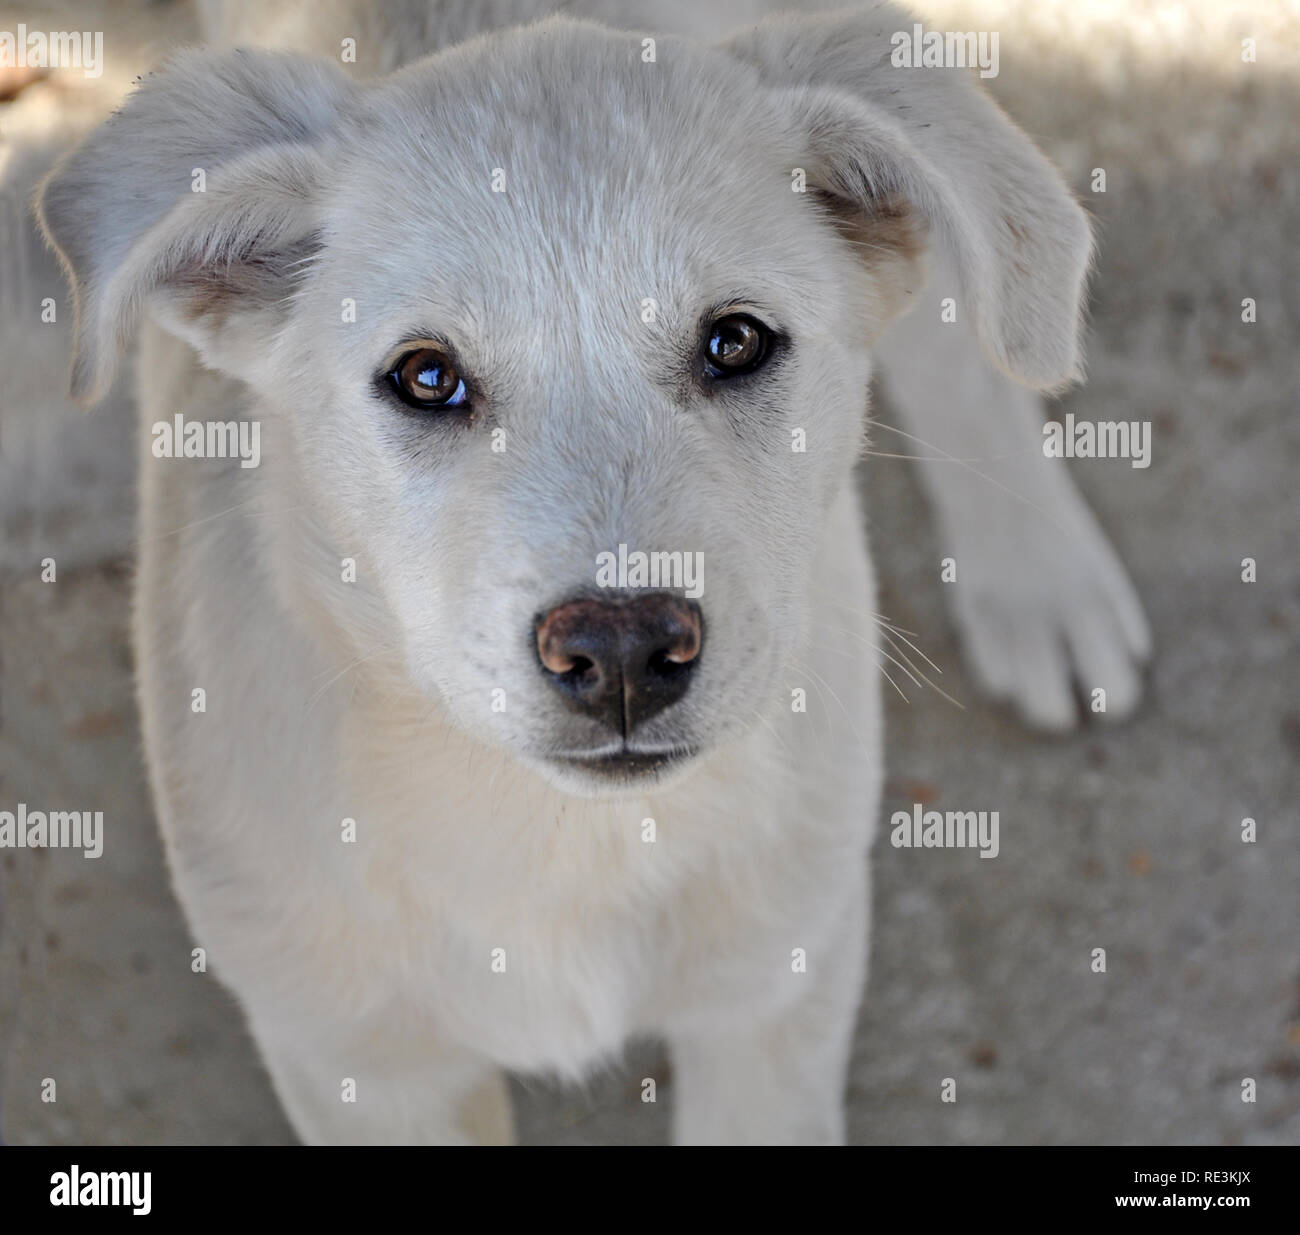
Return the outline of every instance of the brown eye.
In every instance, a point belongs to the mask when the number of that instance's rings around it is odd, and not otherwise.
[[[422,409],[457,408],[469,403],[465,384],[446,355],[442,351],[432,348],[419,348],[403,355],[388,376],[393,387],[401,399],[410,406]]]
[[[751,372],[760,366],[767,357],[770,343],[770,332],[760,322],[746,315],[736,314],[717,319],[708,329],[705,342],[706,364],[712,376],[724,378]]]

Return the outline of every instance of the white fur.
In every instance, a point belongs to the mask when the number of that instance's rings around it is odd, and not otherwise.
[[[862,441],[871,342],[923,276],[911,235],[933,229],[963,291],[961,337],[1020,379],[1047,388],[1075,376],[1088,227],[1051,167],[961,73],[889,73],[888,34],[911,20],[893,9],[765,24],[718,45],[660,35],[654,64],[641,60],[641,36],[562,19],[449,47],[476,22],[507,24],[547,6],[313,7],[307,30],[277,22],[266,40],[330,50],[356,30],[370,38],[368,81],[302,55],[204,52],[179,56],[53,174],[40,210],[78,293],[77,392],[102,393],[141,315],[142,517],[135,642],[149,771],[175,881],[197,939],[241,1001],[293,1125],[308,1142],[494,1140],[510,1135],[501,1069],[581,1075],[636,1034],[663,1034],[674,1053],[677,1140],[834,1142],[843,1138],[841,1092],[868,941],[867,855],[882,775],[874,584],[850,473]],[[590,585],[596,554],[621,544],[704,554],[706,645],[688,695],[637,731],[646,745],[700,748],[687,765],[616,793],[551,758],[598,738],[546,688],[529,641],[533,617]],[[373,392],[373,374],[403,338],[450,335],[486,393],[472,428],[416,425]],[[795,341],[762,380],[705,398],[686,375],[703,312],[722,302],[762,307]],[[262,467],[154,460],[148,426],[182,412],[189,420],[255,416],[263,425]],[[979,403],[992,413],[1012,383],[993,375]],[[818,199],[789,189],[801,165]],[[357,560],[357,582],[340,582],[341,559]],[[190,192],[192,168],[207,170],[207,192]],[[343,819],[357,821],[357,844],[340,841]],[[490,450],[491,428],[506,429],[506,452]],[[991,372],[971,349],[963,372]]]

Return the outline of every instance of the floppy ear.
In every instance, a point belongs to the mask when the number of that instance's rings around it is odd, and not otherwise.
[[[158,304],[169,327],[195,344],[206,359],[214,361],[231,348],[241,331],[247,339],[266,329],[273,308],[292,288],[292,266],[313,249],[317,227],[314,205],[325,165],[319,148],[332,131],[352,89],[340,68],[283,53],[228,53],[185,52],[145,79],[123,107],[59,164],[39,189],[36,208],[43,231],[60,256],[73,293],[76,321],[71,393],[81,403],[93,403],[108,390],[121,352],[133,333],[146,300]]]
[[[808,145],[808,181],[851,211],[889,214],[900,200],[928,220],[953,255],[961,284],[961,299],[990,358],[1011,377],[1038,388],[1059,387],[1080,376],[1083,297],[1093,247],[1087,218],[1053,166],[973,81],[968,69],[897,67],[891,63],[892,35],[911,31],[913,21],[888,5],[867,12],[773,18],[728,40],[727,50],[757,66],[763,79],[784,90]]]

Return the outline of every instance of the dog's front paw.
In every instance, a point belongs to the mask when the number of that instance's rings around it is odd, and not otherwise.
[[[1093,516],[1071,487],[1070,501],[1053,503],[1052,510],[1003,507],[993,527],[977,519],[954,531],[956,570],[950,600],[970,666],[982,686],[995,698],[1010,702],[1030,726],[1060,732],[1075,728],[1084,714],[1114,721],[1132,713],[1142,694],[1142,667],[1152,650],[1149,626],[1126,571]]]

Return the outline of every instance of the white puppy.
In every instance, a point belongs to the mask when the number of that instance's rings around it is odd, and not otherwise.
[[[504,1068],[579,1077],[635,1034],[662,1034],[672,1051],[677,1140],[833,1142],[843,1137],[842,1086],[867,949],[869,843],[883,775],[874,584],[851,474],[863,443],[872,344],[906,306],[884,374],[921,436],[960,456],[1026,451],[1018,501],[999,517],[983,487],[934,488],[970,581],[962,615],[988,681],[1048,725],[1072,721],[1071,673],[1113,672],[1133,701],[1146,630],[1125,578],[1067,481],[1036,449],[1035,398],[992,369],[1043,389],[1075,378],[1090,229],[1054,170],[960,70],[893,68],[889,36],[911,24],[898,10],[765,21],[721,42],[555,19],[450,46],[474,24],[462,7],[327,5],[261,36],[333,54],[352,36],[367,81],[309,54],[211,51],[178,55],[55,172],[43,190],[40,216],[77,292],[76,394],[95,400],[141,320],[142,516],[135,638],[148,765],[175,882],[197,939],[240,1000],[294,1127],[307,1142],[508,1140]],[[257,458],[159,458],[178,415],[184,423],[238,421]],[[1026,585],[983,540],[992,524],[1018,548]],[[506,24],[550,5],[484,5],[473,20]],[[920,294],[929,235],[945,288]],[[940,323],[939,295],[956,299],[957,323]]]

